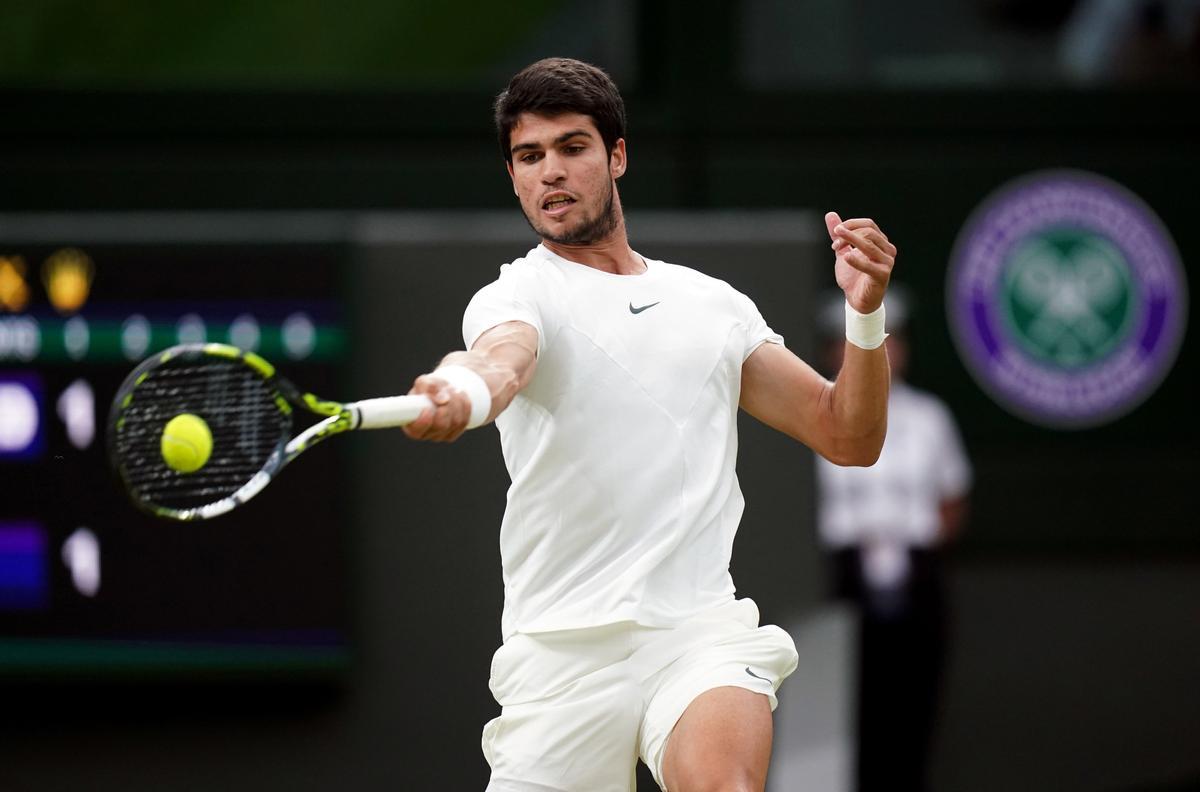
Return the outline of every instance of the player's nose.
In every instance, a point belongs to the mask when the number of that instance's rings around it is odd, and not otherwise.
[[[543,166],[541,174],[542,181],[547,184],[551,184],[559,182],[565,179],[566,175],[565,164],[562,157],[552,153],[547,155],[543,160]]]

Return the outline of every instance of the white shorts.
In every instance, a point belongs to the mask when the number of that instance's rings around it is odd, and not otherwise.
[[[674,628],[650,628],[627,622],[585,629],[514,635],[493,655],[490,687],[503,712],[484,727],[481,747],[492,769],[488,792],[631,792],[635,787],[636,760],[641,756],[662,788],[662,761],[667,739],[684,710],[700,694],[715,687],[736,686],[768,696],[772,710],[777,706],[776,689],[798,664],[794,641],[776,625],[758,627],[759,613],[754,601],[744,598],[703,613]]]

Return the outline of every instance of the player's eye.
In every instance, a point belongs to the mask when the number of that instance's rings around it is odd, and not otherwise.
[[[539,160],[542,156],[540,152],[531,152],[521,156],[519,160],[523,163],[530,164]]]

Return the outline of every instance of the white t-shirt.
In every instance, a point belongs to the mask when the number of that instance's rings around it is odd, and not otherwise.
[[[478,291],[466,310],[462,329],[468,350],[483,332],[504,322],[520,320],[538,331],[538,362],[534,378],[496,420],[511,481],[500,538],[505,594],[502,635],[587,627],[629,620],[648,626],[670,627],[701,611],[732,600],[735,590],[727,567],[744,503],[734,470],[737,448],[736,424],[742,363],[762,342],[784,342],[765,323],[752,301],[725,283],[684,267],[646,259],[647,271],[637,276],[613,275],[561,258],[541,246],[501,269],[499,279]]]
[[[873,467],[838,467],[818,457],[819,508],[818,513],[819,530],[823,543],[834,548],[871,544],[901,547],[928,547],[936,543],[940,526],[940,502],[966,495],[971,483],[972,470],[950,410],[937,398],[898,381],[891,384],[888,411],[888,433],[879,459]]]

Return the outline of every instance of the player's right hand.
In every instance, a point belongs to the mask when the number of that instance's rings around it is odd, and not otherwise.
[[[433,372],[417,378],[408,394],[425,394],[433,403],[435,407],[424,410],[416,420],[403,427],[404,433],[412,439],[439,442],[452,442],[458,439],[467,428],[471,411],[470,399],[464,394],[453,388]]]

